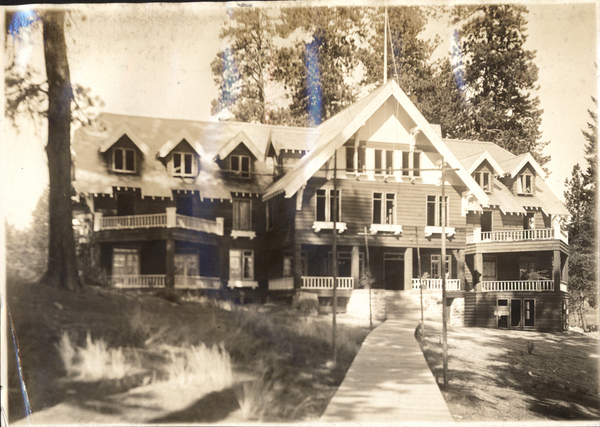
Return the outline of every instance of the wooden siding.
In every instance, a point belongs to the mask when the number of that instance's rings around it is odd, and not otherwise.
[[[465,295],[464,318],[464,324],[468,327],[475,327],[477,322],[476,317],[476,312],[477,294],[470,292],[466,292]]]
[[[419,235],[420,247],[440,247],[440,234],[427,238],[423,236],[426,220],[427,195],[441,195],[441,187],[422,183],[406,183],[373,181],[339,180],[338,187],[341,191],[341,222],[347,223],[348,229],[339,235],[340,244],[357,245],[364,245],[364,236],[359,236],[372,222],[372,201],[374,192],[387,192],[396,193],[396,224],[403,226],[403,231],[399,236],[379,234],[369,236],[369,244],[374,246],[395,247],[416,247],[415,226]],[[296,231],[296,242],[306,244],[330,244],[332,231],[326,230],[316,233],[312,228],[316,215],[316,188],[333,189],[332,182],[321,178],[314,178],[309,181],[305,190],[302,210],[296,213],[295,225]],[[462,202],[459,191],[448,184],[445,191],[449,197],[449,227],[456,227],[456,234],[447,241],[448,248],[464,248],[466,234],[466,218],[461,216]]]
[[[473,326],[492,328],[497,328],[497,318],[494,314],[494,308],[497,304],[497,299],[508,299],[510,304],[510,299],[535,299],[535,327],[531,328],[524,328],[544,332],[557,332],[562,331],[563,320],[562,315],[563,301],[567,298],[565,293],[559,292],[476,292],[476,324]],[[467,305],[472,305],[472,301],[470,301]]]
[[[554,238],[553,240],[523,241],[492,242],[478,243],[467,246],[466,254],[485,253],[519,252],[547,251],[558,250],[568,254],[568,246],[563,242]]]
[[[269,242],[269,247],[276,248],[281,248],[294,244],[294,223],[296,212],[296,199],[297,195],[291,198],[286,198],[281,194],[270,199],[264,203],[263,216],[265,219],[265,229],[266,227],[266,204],[271,204],[272,224],[272,229],[266,231],[265,235]]]

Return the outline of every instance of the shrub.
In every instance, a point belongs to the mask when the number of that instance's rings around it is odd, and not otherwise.
[[[534,342],[530,340],[530,341],[527,342],[527,350],[529,355],[531,355],[533,353],[534,347],[535,346]]]
[[[268,379],[268,376],[265,371],[258,380],[250,382],[244,382],[234,390],[241,412],[242,417],[247,421],[254,421],[258,420],[262,421],[264,415],[268,408],[272,406],[276,396],[273,387],[273,380]]]
[[[200,382],[212,390],[219,390],[231,386],[233,379],[233,372],[230,355],[224,348],[222,344],[216,344],[211,347],[207,347],[203,342],[198,346],[193,346],[184,349],[167,346],[162,346],[169,352],[169,359],[166,369],[168,376],[168,381],[183,386],[196,382]]]

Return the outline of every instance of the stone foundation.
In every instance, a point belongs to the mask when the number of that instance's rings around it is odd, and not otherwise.
[[[369,311],[369,289],[354,289],[348,303],[346,313],[353,317],[364,319],[369,319],[370,314]],[[382,320],[386,318],[385,309],[385,290],[376,289],[372,289],[371,293],[372,315],[373,319]]]

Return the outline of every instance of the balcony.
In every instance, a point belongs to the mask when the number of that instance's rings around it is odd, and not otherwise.
[[[419,290],[419,282],[421,282],[424,290],[442,290],[442,279],[424,279],[412,278],[412,290]],[[451,291],[457,291],[461,290],[460,283],[460,279],[446,279],[446,290]]]
[[[466,243],[468,244],[494,242],[523,241],[530,241],[551,240],[558,239],[568,244],[568,232],[561,229],[559,225],[556,227],[552,228],[520,230],[508,230],[483,232],[479,229],[475,229],[473,234],[466,235]]]
[[[554,291],[554,280],[514,280],[512,281],[481,281],[481,288],[483,292],[498,291]]]
[[[175,208],[168,208],[166,213],[139,215],[115,216],[103,217],[102,213],[95,213],[94,224],[94,231],[136,229],[161,228],[180,228],[219,235],[223,236],[224,218],[218,218],[214,221],[177,214],[175,212]]]
[[[333,277],[311,276],[301,276],[302,281],[301,288],[308,290],[333,290]],[[354,286],[353,277],[337,277],[337,289],[344,290],[352,290]]]

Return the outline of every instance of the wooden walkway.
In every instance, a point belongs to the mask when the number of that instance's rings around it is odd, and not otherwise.
[[[384,423],[427,423],[432,422],[453,423],[453,419],[416,340],[414,334],[418,321],[413,312],[408,312],[406,318],[389,319],[372,331],[366,339],[337,391],[320,420],[321,422],[366,423],[373,425]]]

